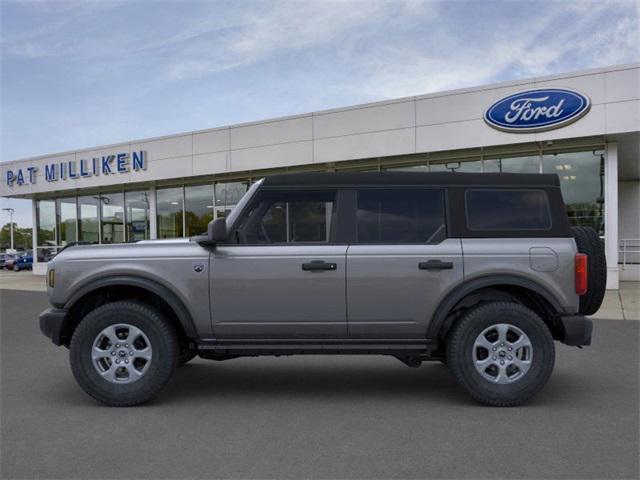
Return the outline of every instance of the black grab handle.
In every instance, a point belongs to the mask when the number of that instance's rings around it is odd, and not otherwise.
[[[424,270],[436,270],[453,269],[453,262],[444,262],[440,260],[430,260],[426,262],[419,262],[419,269]]]
[[[314,272],[318,271],[337,270],[337,263],[330,263],[323,261],[319,260],[315,260],[308,263],[302,263],[302,270],[306,271],[310,271]]]

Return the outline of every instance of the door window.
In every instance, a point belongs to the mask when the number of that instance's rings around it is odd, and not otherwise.
[[[357,210],[357,242],[366,244],[377,243],[440,243],[446,236],[444,198],[443,191],[439,189],[377,189],[358,191]]]
[[[326,243],[330,241],[335,214],[335,192],[329,191],[311,191],[309,192],[263,192],[250,208],[248,214],[242,219],[237,231],[238,243],[245,244],[309,243]]]

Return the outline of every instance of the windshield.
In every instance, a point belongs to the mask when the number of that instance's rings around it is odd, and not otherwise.
[[[246,193],[236,205],[226,218],[227,228],[231,227],[235,222],[240,212],[242,212],[244,208],[248,202],[253,196],[255,192],[263,183],[264,179],[261,179],[253,184]]]

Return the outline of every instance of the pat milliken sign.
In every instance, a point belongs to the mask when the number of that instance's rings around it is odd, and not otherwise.
[[[503,131],[515,133],[529,133],[550,130],[565,126],[579,119],[589,112],[591,104],[588,96],[575,90],[554,88],[552,89],[534,89],[521,92],[502,98],[489,107],[484,114],[484,120],[491,127]]]
[[[48,182],[71,179],[80,179],[90,177],[115,175],[146,170],[147,164],[147,157],[146,152],[141,150],[130,153],[117,153],[91,158],[48,163],[43,166],[43,172],[39,167],[33,166],[6,170],[5,175],[6,184],[10,187],[27,185],[37,183],[38,178],[41,177]]]

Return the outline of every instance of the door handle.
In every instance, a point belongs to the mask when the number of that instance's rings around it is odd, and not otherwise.
[[[420,270],[436,270],[453,269],[453,262],[444,262],[440,260],[430,260],[426,262],[420,262],[418,266]]]
[[[338,265],[335,263],[330,263],[320,260],[314,260],[310,262],[302,264],[302,270],[307,271],[315,272],[319,271],[336,270]]]

